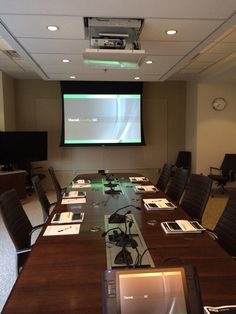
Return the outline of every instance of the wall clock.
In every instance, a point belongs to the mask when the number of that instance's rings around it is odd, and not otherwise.
[[[216,98],[212,101],[212,106],[214,110],[220,111],[224,110],[227,104],[226,100],[224,98],[220,97]]]

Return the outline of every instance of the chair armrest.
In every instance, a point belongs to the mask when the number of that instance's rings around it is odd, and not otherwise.
[[[216,171],[220,172],[221,174],[222,172],[223,171],[219,168],[215,167],[210,167],[210,174],[213,174],[213,170]]]
[[[215,234],[213,230],[206,228],[205,229],[210,236],[215,240],[219,239],[218,238],[216,234]]]
[[[17,255],[20,254],[26,253],[31,251],[32,249],[32,247],[26,247],[28,248],[20,249],[16,250]]]
[[[35,230],[36,231],[38,229],[43,227],[44,225],[45,224],[42,224],[34,226],[30,233],[28,234],[31,236]]]

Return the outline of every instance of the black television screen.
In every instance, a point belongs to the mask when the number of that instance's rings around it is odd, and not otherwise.
[[[7,131],[5,132],[0,132],[0,164],[8,164],[17,162],[22,161],[38,161],[47,160],[47,132],[36,132],[18,131]]]
[[[63,108],[63,119],[62,138],[61,145],[65,146],[82,145],[119,145],[130,144],[135,145],[144,144],[142,128],[142,117],[141,113],[142,107],[142,94],[140,88],[132,89],[127,88],[127,84],[124,89],[120,83],[117,89],[113,86],[109,89],[110,84],[103,85],[96,83],[96,87],[92,91],[88,88],[80,88],[71,90],[62,88]]]

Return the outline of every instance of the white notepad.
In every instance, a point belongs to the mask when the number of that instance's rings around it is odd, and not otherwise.
[[[77,204],[86,203],[86,198],[83,198],[80,197],[76,198],[70,198],[62,199],[61,204]]]
[[[150,180],[145,177],[129,177],[129,180],[132,182],[150,182],[148,181]]]
[[[79,234],[80,228],[80,224],[74,224],[68,225],[68,224],[66,225],[51,225],[47,226],[47,227],[43,235],[44,236],[53,236],[68,235]]]

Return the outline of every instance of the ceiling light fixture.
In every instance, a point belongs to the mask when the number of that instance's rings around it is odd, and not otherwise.
[[[167,30],[166,33],[168,35],[173,35],[177,34],[177,30],[171,29],[172,30]]]
[[[63,59],[62,62],[65,63],[69,63],[71,61],[68,59]]]
[[[135,80],[139,80],[141,78],[139,77],[134,77]]]
[[[50,31],[55,31],[59,30],[59,27],[55,25],[51,25],[47,26],[47,29]]]
[[[147,59],[146,64],[152,64],[154,62],[150,60],[148,60]]]
[[[77,77],[73,75],[70,76],[71,79],[75,79]]]

